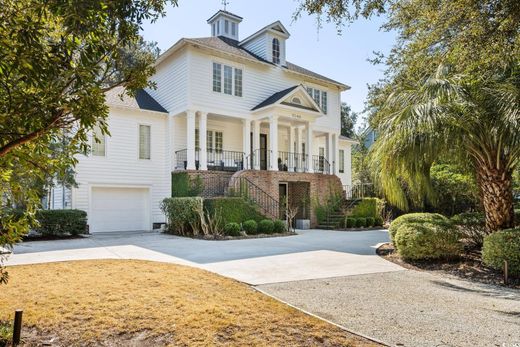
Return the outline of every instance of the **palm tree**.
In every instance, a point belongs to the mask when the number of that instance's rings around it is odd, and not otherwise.
[[[512,189],[512,175],[520,160],[520,64],[516,65],[510,69],[499,74],[471,79],[466,76],[452,76],[447,66],[439,66],[436,73],[416,83],[395,89],[389,96],[376,117],[380,136],[370,154],[379,187],[390,202],[405,210],[409,208],[407,196],[416,201],[435,201],[435,196],[431,187],[429,174],[432,163],[439,158],[453,157],[468,163],[475,175],[486,217],[486,227],[491,231],[514,227],[514,215]]]

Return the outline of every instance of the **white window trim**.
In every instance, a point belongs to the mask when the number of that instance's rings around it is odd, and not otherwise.
[[[137,130],[137,157],[139,161],[152,161],[152,152],[153,154],[152,145],[152,125],[148,123],[138,123]],[[148,126],[150,129],[150,145],[149,143],[150,151],[150,159],[140,158],[140,127],[142,126]]]
[[[211,68],[210,89],[213,93],[221,95],[228,97],[242,98],[244,97],[245,75],[245,71],[244,66],[227,62],[222,60],[215,59],[211,61]],[[221,65],[221,72],[220,76],[221,84],[221,90],[220,92],[213,90],[213,64],[215,63]],[[232,76],[231,94],[224,93],[224,66],[228,66],[232,68]],[[242,71],[242,91],[241,96],[235,95],[235,69],[238,69]]]

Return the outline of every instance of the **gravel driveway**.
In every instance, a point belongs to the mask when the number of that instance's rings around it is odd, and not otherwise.
[[[405,346],[489,346],[512,347],[520,346],[520,291],[481,284],[477,284],[433,274],[410,270],[405,271],[333,278],[262,285],[257,288],[285,301],[358,332],[381,340],[392,345]]]

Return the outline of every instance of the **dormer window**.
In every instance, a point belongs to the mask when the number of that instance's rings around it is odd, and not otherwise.
[[[272,41],[272,62],[275,64],[280,64],[280,43],[278,39],[276,38],[275,37]]]

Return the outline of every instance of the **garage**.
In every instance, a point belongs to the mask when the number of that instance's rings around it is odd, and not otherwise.
[[[89,217],[89,222],[90,232],[128,231],[145,230],[150,230],[150,196],[148,188],[99,187],[92,187],[91,194],[91,205]]]

